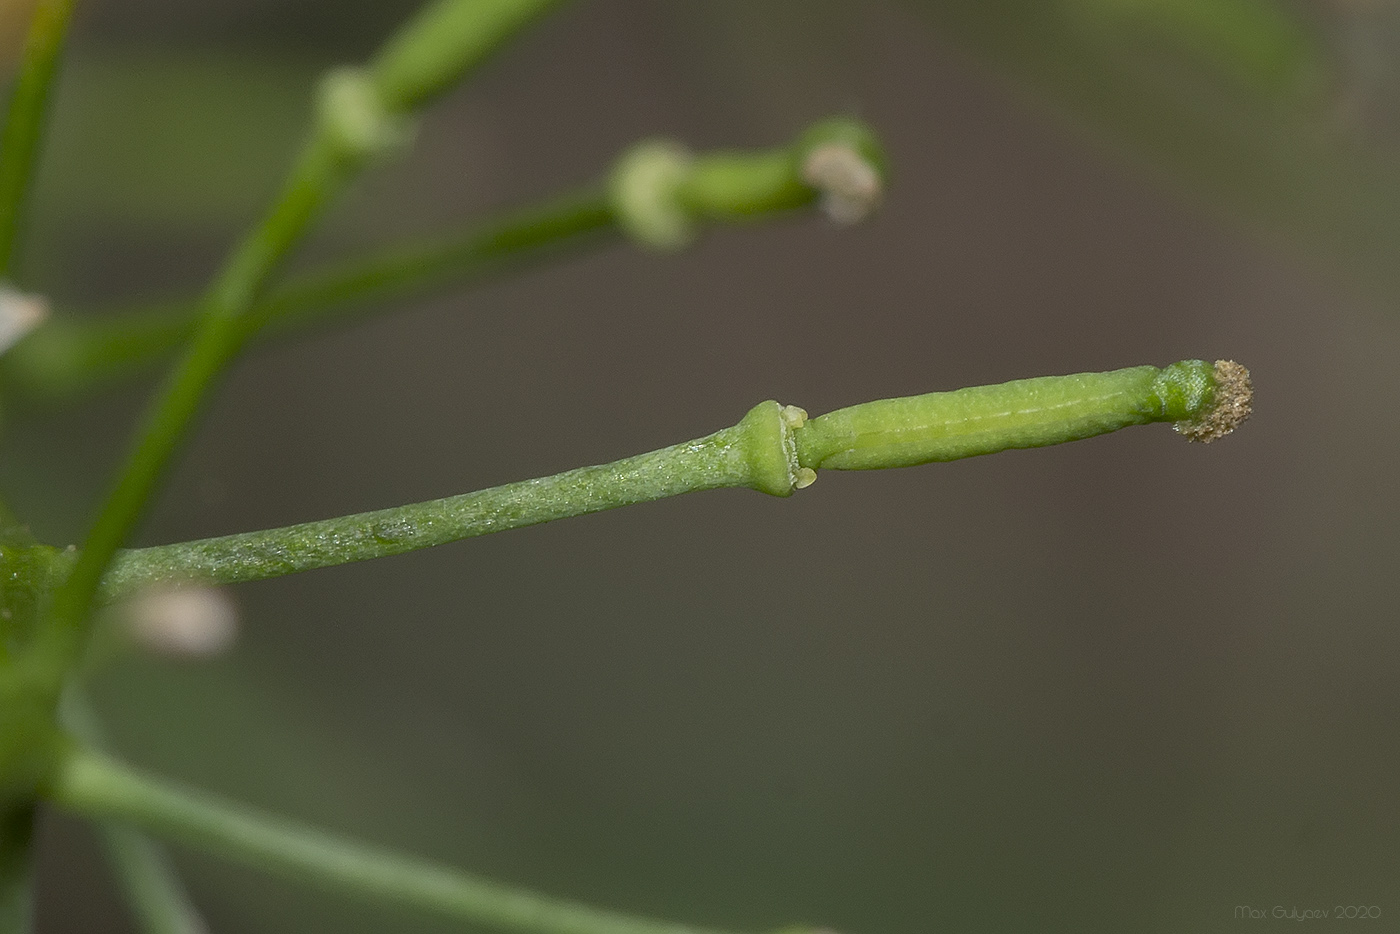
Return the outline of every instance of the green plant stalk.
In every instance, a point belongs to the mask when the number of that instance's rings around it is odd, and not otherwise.
[[[190,347],[151,409],[111,494],[104,503],[67,578],[53,592],[40,626],[19,657],[0,670],[0,812],[26,804],[57,762],[58,737],[52,720],[65,682],[81,656],[88,637],[90,609],[108,563],[141,516],[151,494],[216,379],[261,321],[249,317],[249,310],[266,283],[328,203],[350,179],[373,158],[403,143],[407,114],[385,107],[372,80],[364,71],[338,71],[327,76],[320,89],[316,123],[277,201],[263,221],[241,242],[205,295],[200,324]],[[467,49],[468,59],[457,63],[459,74],[500,43],[539,12],[538,0],[480,0],[504,10],[513,8],[520,14],[514,21],[505,12],[489,21],[490,34]],[[9,832],[0,847],[26,849],[25,841]],[[0,868],[21,865],[8,859]]]
[[[213,583],[228,583],[274,577],[328,566],[393,555],[462,539],[707,489],[745,487],[780,496],[790,495],[795,485],[791,430],[778,403],[769,401],[754,407],[739,424],[708,436],[600,466],[583,467],[541,479],[527,480],[438,500],[270,530],[121,552],[103,581],[102,598],[108,601],[154,583],[196,580]]]
[[[143,934],[206,934],[208,929],[181,882],[162,847],[132,828],[99,820],[94,829],[139,931]],[[85,747],[95,751],[104,751],[105,743],[101,726],[79,685],[70,685],[63,698],[60,713],[63,724]]]
[[[385,43],[370,65],[370,76],[382,106],[392,112],[414,111],[459,81],[465,72],[481,63],[508,38],[559,5],[562,0],[441,0],[428,4]]]
[[[279,335],[378,301],[423,293],[452,284],[475,281],[507,267],[551,257],[562,247],[583,241],[610,242],[607,233],[616,233],[610,207],[600,187],[579,190],[417,245],[404,245],[339,262],[274,285],[248,309],[247,321],[265,323],[252,337]],[[105,315],[51,318],[0,358],[0,379],[8,389],[45,402],[57,402],[162,361],[191,338],[199,325],[201,308],[188,300],[160,306],[146,306]]]
[[[333,197],[370,159],[401,143],[407,109],[441,89],[446,48],[458,55],[451,74],[459,76],[535,17],[543,9],[540,0],[440,0],[387,43],[389,61],[434,61],[434,71],[390,71],[397,84],[387,85],[380,72],[333,71],[322,84],[317,123],[279,198],[265,220],[240,244],[206,295],[201,325],[188,352],[150,412],[113,491],[106,500],[69,578],[59,588],[28,665],[35,683],[44,683],[55,704],[68,669],[80,654],[85,637],[88,612],[108,563],[138,520],[152,492],[215,381],[261,322],[248,313],[263,286]],[[433,39],[432,29],[477,26],[483,33],[470,39],[457,35],[447,47]],[[440,17],[434,11],[468,6],[496,11],[480,20]],[[436,82],[416,97],[405,74]]]
[[[813,124],[788,147],[760,152],[721,151],[695,156],[675,140],[646,139],[623,154],[614,167],[608,186],[619,226],[638,244],[656,250],[675,250],[691,244],[705,221],[734,222],[820,202],[832,219],[844,224],[864,217],[879,203],[888,178],[882,148],[869,127],[851,118],[835,117]]]
[[[34,637],[41,613],[52,590],[68,571],[61,552],[35,542],[22,527],[0,537],[0,627],[0,891],[15,884],[17,893],[22,885],[7,876],[8,871],[21,871],[26,864],[22,857],[29,835],[26,822],[35,789],[46,773],[60,747],[53,724],[53,707],[41,686],[37,690],[32,670],[24,665],[26,647]],[[11,925],[0,925],[0,934],[19,929]],[[6,895],[0,901],[15,905],[17,900]]]
[[[560,248],[586,241],[605,243],[628,229],[615,192],[599,183],[434,241],[346,260],[322,270],[295,277],[254,301],[244,318],[253,337],[283,333],[374,302],[483,277],[506,266],[551,257]],[[9,390],[51,403],[151,364],[184,344],[197,330],[201,308],[190,302],[81,319],[54,317],[0,357],[0,382]],[[688,157],[674,196],[686,229],[708,222],[738,223],[811,205],[821,194],[821,188],[803,176],[803,157],[824,144],[846,144],[881,177],[885,168],[871,131],[855,121],[837,118],[818,122],[789,145],[754,151],[721,151]],[[618,161],[625,169],[631,154]]]
[[[7,503],[0,501],[0,542],[4,542],[13,535],[21,533],[23,528],[17,517]]]
[[[31,805],[18,805],[0,809],[0,934],[21,934],[30,930],[32,914],[32,851],[31,846],[35,808]]]
[[[704,489],[745,486],[782,497],[813,482],[816,468],[855,469],[897,467],[1072,441],[1148,422],[1172,421],[1187,437],[1205,440],[1227,433],[1248,415],[1248,374],[1236,364],[1186,361],[1161,369],[1147,366],[1107,372],[1021,380],[1004,384],[865,403],[809,420],[801,409],[768,401],[754,408],[738,425],[704,438],[615,462],[432,501],[281,528],[120,552],[102,583],[102,600],[115,600],[153,584],[187,582],[230,583],[261,579],[401,553],[463,539]]]
[[[278,205],[258,229],[240,246],[209,293],[201,325],[191,347],[149,413],[123,471],[87,537],[73,571],[54,596],[48,620],[35,643],[31,665],[56,702],[65,674],[81,650],[88,611],[106,566],[138,520],[145,505],[213,383],[244,342],[248,328],[240,321],[260,287],[331,196],[345,182],[347,165],[330,140],[318,135],[305,150]]]
[[[137,929],[144,934],[204,934],[208,929],[176,877],[163,848],[138,831],[106,821],[98,821],[96,828],[102,847],[135,920]]]
[[[297,881],[347,892],[368,900],[392,903],[463,922],[537,934],[716,934],[720,932],[612,912],[511,887],[393,852],[378,850],[144,775],[99,754],[78,750],[69,754],[45,794],[53,804],[82,816],[125,823],[247,865]]]
[[[50,90],[63,49],[74,4],[73,0],[38,0],[29,28],[0,143],[0,280],[11,278],[16,250],[32,180],[34,163],[41,141]]]

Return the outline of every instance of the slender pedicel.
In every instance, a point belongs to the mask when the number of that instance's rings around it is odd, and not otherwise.
[[[46,689],[55,703],[68,667],[81,653],[88,637],[90,610],[107,567],[140,518],[151,495],[221,374],[257,329],[249,314],[271,279],[329,205],[374,158],[391,150],[405,137],[417,108],[552,6],[555,0],[438,0],[423,9],[387,42],[371,66],[331,72],[320,86],[311,133],[293,162],[282,191],[264,216],[233,249],[203,297],[200,321],[184,354],[146,414],[131,451],[86,538],[85,545],[70,575],[53,594],[45,625],[27,652],[35,671],[45,671]]]
[[[724,934],[716,930],[611,911],[518,888],[396,852],[375,848],[141,773],[99,753],[77,747],[65,756],[46,794],[58,806],[73,813],[155,833],[218,856],[288,879],[413,909],[443,921],[463,923],[472,927],[543,934]]]
[[[677,143],[646,143],[628,150],[609,173],[607,184],[599,183],[428,241],[343,260],[313,273],[290,276],[253,301],[243,317],[242,329],[262,338],[374,303],[472,282],[490,274],[554,256],[563,245],[604,244],[621,232],[655,248],[676,248],[690,241],[707,226],[750,222],[817,202],[838,224],[858,220],[878,207],[886,177],[878,142],[869,128],[851,119],[832,118],[816,123],[791,143],[767,149],[690,153]],[[27,396],[53,403],[154,363],[184,344],[197,329],[202,307],[198,302],[188,301],[96,315],[58,315],[6,352],[0,351],[0,394]],[[376,108],[360,72],[334,72],[323,85],[327,121],[349,147],[367,152],[399,146],[411,128]],[[5,340],[4,313],[0,307],[0,348]]]
[[[736,425],[694,440],[614,462],[431,501],[280,528],[120,552],[103,580],[101,599],[106,602],[156,584],[187,581],[227,583],[262,579],[412,551],[463,539],[707,489],[742,487],[784,497],[803,484],[803,475],[796,465],[791,424],[783,407],[771,400],[757,405]]]
[[[11,276],[29,192],[35,173],[33,169],[42,140],[49,96],[66,39],[75,0],[39,0],[32,6],[33,12],[0,134],[0,281]]]
[[[101,584],[101,599],[109,602],[155,584],[193,580],[216,584],[255,580],[402,553],[467,538],[701,490],[741,486],[784,497],[815,482],[817,468],[862,469],[905,466],[1080,439],[1135,424],[1172,420],[1188,439],[1207,441],[1229,432],[1248,415],[1249,387],[1247,370],[1232,362],[1185,361],[1163,369],[1147,366],[1109,372],[1044,378],[861,404],[811,420],[800,407],[768,401],[753,408],[739,424],[703,438],[606,464],[426,502],[278,528],[120,552]]]
[[[664,139],[645,140],[620,157],[610,179],[611,200],[618,224],[637,243],[657,250],[676,250],[694,241],[706,220],[731,222],[818,203],[834,222],[848,224],[864,219],[878,206],[886,184],[887,173],[880,144],[868,127],[856,120],[837,117],[815,123],[787,147],[752,151],[732,150],[695,154],[676,141]]]

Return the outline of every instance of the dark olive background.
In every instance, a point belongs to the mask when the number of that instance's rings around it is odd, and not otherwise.
[[[712,234],[690,252],[660,258],[623,246],[253,352],[230,373],[139,537],[144,544],[219,534],[419,500],[632,454],[725,427],[766,397],[822,412],[861,400],[1046,374],[1226,355],[1250,365],[1259,391],[1255,419],[1224,444],[1189,447],[1160,425],[1057,448],[888,472],[825,475],[788,501],[737,491],[707,493],[235,590],[246,624],[236,650],[208,664],[125,658],[96,675],[93,688],[120,749],[134,762],[251,802],[527,886],[633,911],[755,932],[805,920],[854,934],[960,931],[1236,931],[1235,908],[1378,906],[1380,920],[1313,923],[1308,930],[1400,931],[1396,541],[1400,322],[1269,228],[1239,221],[949,42],[915,8],[879,3],[666,4],[589,0],[553,16],[427,115],[413,153],[361,182],[304,255],[320,257],[438,227],[596,176],[633,139],[663,132],[702,146],[773,144],[833,111],[862,115],[885,137],[894,174],[886,209],[868,226],[838,230],[811,216]],[[193,290],[274,190],[320,67],[363,58],[413,3],[92,1],[81,14],[39,199],[29,278],[65,303]],[[7,413],[0,483],[41,536],[63,544],[78,537],[153,380],[49,417]],[[296,887],[177,850],[213,931],[447,931],[445,924]],[[129,930],[91,839],[76,822],[44,817],[40,932]]]

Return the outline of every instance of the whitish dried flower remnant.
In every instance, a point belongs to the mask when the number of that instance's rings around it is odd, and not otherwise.
[[[875,166],[853,147],[840,141],[817,146],[808,153],[802,165],[803,180],[822,193],[821,207],[831,220],[839,224],[852,224],[864,220],[879,206],[883,192],[881,177]]]
[[[1195,418],[1176,422],[1173,427],[1189,441],[1208,443],[1232,432],[1251,415],[1253,390],[1248,369],[1233,360],[1216,360],[1213,373],[1215,384],[1213,399]]]
[[[200,658],[218,655],[231,645],[237,633],[238,615],[232,600],[222,589],[208,586],[188,585],[177,587],[154,587],[139,594],[123,607],[123,617],[132,638],[144,648],[162,655],[184,658]]]
[[[0,286],[0,354],[7,350],[45,320],[48,315],[48,304],[42,297],[23,293],[5,286]]]

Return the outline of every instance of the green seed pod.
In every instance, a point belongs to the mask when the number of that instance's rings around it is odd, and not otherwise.
[[[701,490],[745,487],[783,498],[814,483],[817,467],[852,469],[895,467],[1068,441],[1151,421],[1172,421],[1188,439],[1207,441],[1229,432],[1249,414],[1249,372],[1232,362],[1185,361],[1163,369],[1147,366],[1109,372],[1044,378],[861,404],[811,420],[802,408],[768,401],[753,407],[738,424],[696,439],[609,463],[426,502],[285,527],[121,552],[102,580],[99,599],[106,603],[153,585],[196,579],[213,584],[257,580],[393,554]],[[73,556],[49,556],[66,577]]]
[[[870,402],[842,409],[811,420],[794,432],[800,466],[815,469],[877,469],[951,460],[1016,448],[1038,447],[1091,437],[1132,425],[1163,421],[1177,423],[1177,429],[1190,440],[1209,441],[1228,433],[1249,415],[1250,387],[1247,370],[1230,360],[1210,364],[1192,359],[1163,368],[1143,366],[1105,372],[1018,380],[1002,384]]]
[[[736,222],[819,203],[830,218],[839,223],[853,223],[862,220],[878,207],[884,191],[886,173],[878,142],[867,127],[851,119],[833,118],[815,124],[791,145],[761,150],[726,150],[695,155],[677,142],[662,139],[646,140],[621,156],[609,179],[609,199],[618,223],[633,240],[652,249],[675,250],[692,243],[706,222]]]

